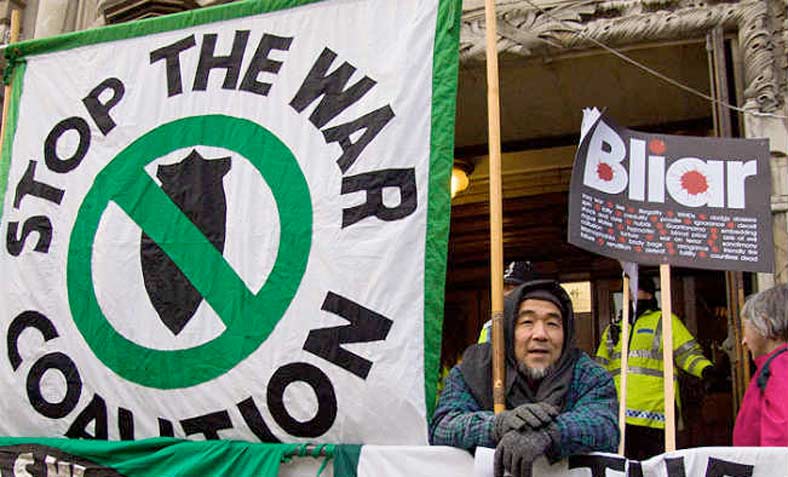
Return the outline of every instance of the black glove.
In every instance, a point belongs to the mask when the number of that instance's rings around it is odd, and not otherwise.
[[[538,430],[553,422],[559,411],[555,406],[545,402],[529,403],[523,404],[511,410],[504,411],[496,415],[495,420],[494,437],[497,442],[508,432],[514,430],[518,431],[526,429],[534,430]]]
[[[553,435],[558,433],[556,425],[552,425],[547,429],[536,431],[527,430],[522,432],[512,431],[506,433],[497,445],[494,457],[494,477],[503,477],[505,471],[509,471],[513,477],[532,477],[533,462],[540,456],[545,454],[553,442]]]
[[[725,391],[727,382],[726,376],[721,373],[713,366],[708,366],[703,369],[701,378],[703,382],[704,391],[708,394],[711,393]]]

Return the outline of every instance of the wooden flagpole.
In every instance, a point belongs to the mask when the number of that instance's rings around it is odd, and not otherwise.
[[[620,367],[620,390],[619,413],[620,440],[619,449],[619,454],[624,456],[625,452],[626,407],[627,387],[628,361],[629,334],[630,294],[630,277],[624,272],[623,279],[622,318],[620,339],[622,344],[621,348]],[[612,360],[612,356],[608,357]]]
[[[664,399],[665,433],[665,452],[676,451],[675,406],[673,351],[672,322],[671,287],[670,278],[670,264],[660,264],[661,299],[663,350]]]
[[[7,124],[7,118],[11,100],[12,88],[12,84],[5,85],[3,101],[2,122],[2,128],[0,128],[0,152],[2,150]],[[21,15],[19,10],[15,9],[11,13],[10,33],[7,47],[18,41],[20,29],[21,29]]]
[[[486,0],[485,6],[487,86],[490,186],[490,208],[491,314],[492,322],[491,335],[493,355],[492,362],[493,400],[495,414],[505,410],[505,385],[503,303],[503,257],[502,234],[502,195],[499,92],[497,47],[497,24],[494,0]]]

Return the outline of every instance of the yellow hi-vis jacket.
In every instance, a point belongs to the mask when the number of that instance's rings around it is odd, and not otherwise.
[[[631,328],[628,361],[626,408],[626,424],[665,429],[662,329],[662,311],[646,311],[635,322]],[[701,348],[677,316],[672,314],[673,352],[674,365],[697,377],[701,377],[702,371],[713,364],[703,356]],[[614,346],[609,325],[604,331],[595,359],[612,374],[620,398],[621,353],[622,344],[620,339]],[[675,385],[676,403],[680,406],[678,386]]]

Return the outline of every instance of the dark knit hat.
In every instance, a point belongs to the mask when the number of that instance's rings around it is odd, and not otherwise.
[[[638,289],[648,293],[655,296],[656,290],[655,283],[653,277],[644,276],[640,276],[638,282]]]
[[[520,285],[536,278],[536,274],[533,265],[530,261],[512,261],[507,266],[504,272],[503,280],[505,284],[514,285]]]

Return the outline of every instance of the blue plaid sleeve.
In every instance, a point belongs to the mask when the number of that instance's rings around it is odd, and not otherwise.
[[[600,366],[583,353],[575,367],[572,385],[567,397],[567,407],[556,420],[560,433],[560,442],[553,446],[550,453],[552,459],[559,460],[570,455],[596,451],[603,452],[617,452],[619,442],[618,411],[618,403],[615,385],[610,375]]]
[[[447,378],[430,425],[430,443],[434,445],[446,445],[471,450],[479,446],[495,448],[495,442],[493,438],[494,416],[493,412],[482,410],[470,392],[459,369],[456,365],[450,372]]]

